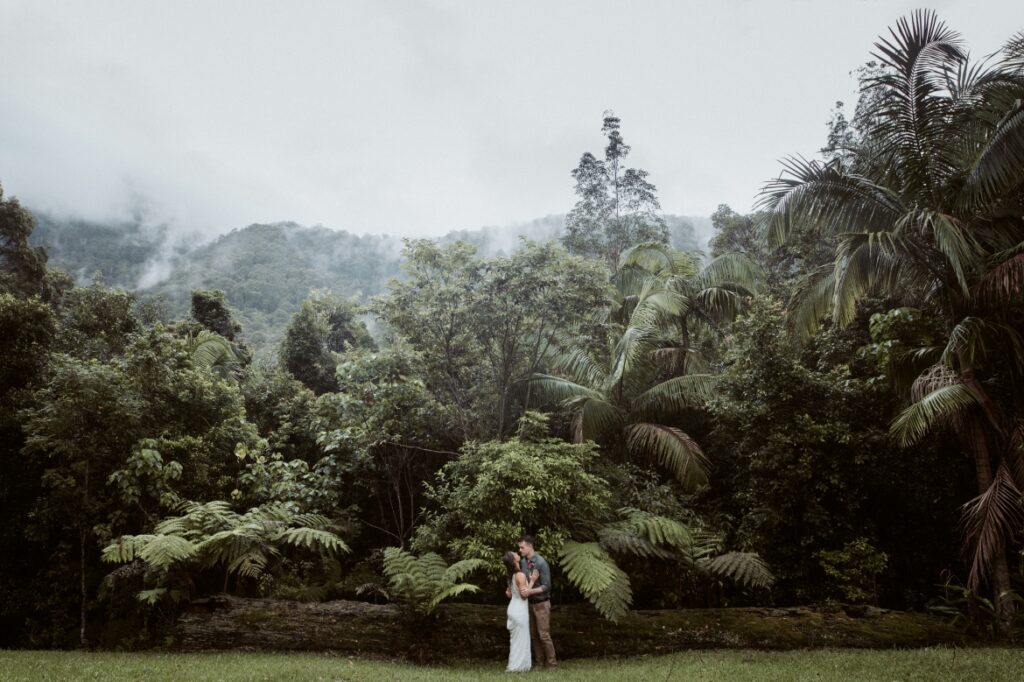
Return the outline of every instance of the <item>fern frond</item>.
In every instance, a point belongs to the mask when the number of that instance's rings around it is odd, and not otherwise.
[[[138,557],[153,567],[162,568],[167,568],[176,563],[193,558],[196,554],[197,548],[191,541],[177,536],[169,535],[156,535],[138,549]]]
[[[598,533],[598,543],[610,553],[638,556],[645,558],[669,559],[673,556],[673,552],[658,546],[651,542],[647,538],[639,536],[634,529],[620,525],[612,525],[600,529]]]
[[[117,538],[103,549],[101,556],[102,560],[111,563],[125,563],[133,560],[139,556],[140,550],[153,540],[157,536],[153,535],[124,535]]]
[[[480,591],[476,585],[457,582],[465,575],[483,565],[480,559],[464,560],[448,566],[442,557],[432,552],[418,557],[400,548],[390,547],[384,550],[384,572],[389,581],[390,593],[405,607],[422,617],[429,616],[443,600],[462,594]]]
[[[683,523],[670,518],[630,508],[625,508],[619,511],[624,517],[624,524],[636,531],[638,535],[657,545],[662,545],[676,549],[683,549],[692,546],[694,540],[692,530]]]
[[[443,579],[448,582],[457,582],[474,571],[484,566],[484,561],[480,559],[467,559],[456,562],[445,568],[443,572]]]
[[[310,527],[300,527],[296,528],[290,528],[278,534],[273,538],[288,544],[309,549],[316,550],[330,554],[338,554],[351,552],[349,546],[335,534],[329,531]]]
[[[772,587],[776,579],[767,565],[757,553],[745,552],[729,552],[703,561],[700,564],[707,572],[718,577],[730,580],[745,587],[762,588]]]
[[[629,578],[598,543],[582,543],[569,541],[563,544],[560,553],[561,565],[569,580],[595,607],[603,616],[615,623],[627,613],[632,603],[632,593]]]
[[[429,603],[430,610],[434,609],[442,602],[448,599],[467,593],[476,593],[480,592],[480,588],[474,584],[466,583],[460,583],[444,589],[431,599]]]
[[[168,592],[168,588],[155,588],[141,591],[136,594],[136,598],[140,601],[150,606],[157,604]]]

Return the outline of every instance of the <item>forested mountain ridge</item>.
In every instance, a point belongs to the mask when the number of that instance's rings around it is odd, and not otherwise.
[[[89,283],[98,272],[106,284],[136,291],[147,298],[160,298],[169,316],[186,314],[192,289],[220,289],[240,318],[247,342],[259,349],[271,347],[278,340],[286,324],[313,291],[327,291],[361,300],[383,292],[389,279],[401,275],[400,262],[402,238],[390,235],[360,235],[319,226],[309,227],[290,222],[248,225],[198,245],[171,234],[166,226],[151,226],[139,219],[116,223],[101,223],[79,220],[61,220],[37,211],[33,243],[47,247],[51,263],[71,274],[80,283]],[[437,240],[443,244],[461,240],[475,245],[482,256],[506,254],[518,249],[522,238],[538,241],[558,240],[564,231],[564,215],[553,215],[527,222],[503,227],[489,226],[476,230],[451,231]],[[709,218],[665,216],[674,247],[683,250],[704,250],[710,227]]]

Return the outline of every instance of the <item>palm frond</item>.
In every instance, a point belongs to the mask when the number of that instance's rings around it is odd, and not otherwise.
[[[810,275],[802,284],[795,295],[796,304],[792,309],[789,315],[789,326],[796,338],[800,341],[805,341],[818,331],[824,318],[832,311],[835,288],[835,272],[834,267],[828,266]]]
[[[933,196],[944,177],[950,176],[956,141],[947,128],[949,100],[938,96],[948,88],[948,74],[953,73],[966,58],[959,35],[947,27],[933,11],[918,10],[898,20],[895,30],[890,29],[890,38],[881,38],[875,45],[877,50],[874,54],[885,67],[867,83],[868,91],[879,92],[880,110],[874,119],[870,134],[884,158],[900,159],[902,166],[892,169],[899,174],[901,185],[914,191]]]
[[[877,268],[873,267],[877,257],[869,233],[855,233],[844,236],[837,249],[832,307],[833,317],[838,326],[844,327],[854,318],[857,301],[871,288]]]
[[[581,385],[593,388],[602,387],[607,382],[606,370],[586,349],[571,341],[560,344],[559,349],[552,359],[553,364],[560,371],[568,375]]]
[[[532,385],[537,388],[543,397],[553,402],[562,402],[577,398],[601,398],[601,393],[589,387],[559,376],[536,373],[529,380]]]
[[[764,277],[763,271],[759,265],[745,254],[737,253],[727,253],[719,256],[705,265],[695,279],[694,285],[698,289],[705,289],[719,287],[725,284],[734,284],[743,288],[748,292],[753,293],[757,292]]]
[[[985,274],[979,286],[980,295],[996,302],[1013,300],[1024,296],[1024,241],[1016,246],[995,255],[992,259],[994,264]]]
[[[991,574],[991,565],[995,558],[1005,551],[1007,539],[1018,532],[1024,522],[1024,509],[1021,505],[1021,492],[1016,486],[1010,473],[1005,465],[1000,465],[988,489],[964,506],[964,523],[970,562],[969,584],[976,589],[981,586]]]
[[[999,122],[971,168],[962,192],[973,202],[990,202],[1024,182],[1024,103],[1018,100],[1015,107]]]
[[[686,408],[703,405],[714,396],[716,377],[710,374],[690,374],[669,379],[653,386],[636,397],[631,406],[633,411],[638,414],[656,414],[677,413]]]
[[[636,367],[640,364],[645,353],[652,349],[654,326],[630,326],[625,329],[615,344],[612,351],[613,359],[612,371],[608,375],[606,387],[610,388],[618,383]]]
[[[736,318],[744,308],[744,304],[749,299],[749,294],[741,292],[727,286],[705,288],[699,291],[694,295],[694,299],[702,309],[715,319],[728,321]]]
[[[236,371],[240,366],[242,361],[230,342],[218,334],[209,330],[203,330],[192,336],[188,337],[186,343],[192,358],[193,364],[197,367],[226,378]]]
[[[616,430],[620,428],[624,418],[624,412],[615,405],[603,398],[585,396],[565,402],[565,406],[575,414],[573,422],[575,442],[582,442],[588,440],[598,440],[600,436]]]
[[[947,344],[942,353],[941,360],[945,365],[952,367],[958,360],[962,358],[971,365],[977,364],[987,353],[985,341],[986,332],[990,331],[990,326],[981,318],[969,315],[956,324],[950,334]]]
[[[657,424],[643,422],[630,425],[627,429],[627,445],[631,453],[655,461],[670,471],[677,480],[689,491],[693,491],[707,484],[707,459],[697,443],[685,433],[678,428]]]
[[[849,173],[838,164],[809,161],[800,157],[790,157],[783,161],[783,173],[776,179],[767,183],[762,190],[756,208],[765,211],[759,223],[769,244],[776,247],[786,242],[795,225],[802,224],[830,234],[889,229],[902,213],[899,199],[889,190],[861,176]]]
[[[661,242],[646,242],[634,246],[622,252],[617,269],[622,270],[632,267],[637,268],[651,274],[673,273],[674,262],[671,247]]]
[[[943,213],[929,212],[925,218],[925,223],[930,229],[938,249],[944,254],[947,262],[952,269],[962,292],[966,294],[968,290],[968,273],[977,269],[981,250],[960,221],[952,216]]]
[[[978,404],[978,397],[965,384],[956,383],[935,389],[902,411],[892,423],[890,427],[891,432],[903,447],[908,447],[919,441],[929,432],[943,422],[947,423],[965,409]]]

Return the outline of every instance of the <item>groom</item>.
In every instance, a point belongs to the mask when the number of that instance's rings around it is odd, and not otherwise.
[[[548,563],[535,549],[536,541],[531,535],[523,535],[520,539],[518,545],[521,558],[521,567],[526,576],[537,570],[539,576],[538,585],[524,591],[529,601],[531,638],[534,663],[534,668],[539,669],[543,666],[545,657],[549,668],[557,667],[554,647],[550,634],[550,616],[551,571]]]

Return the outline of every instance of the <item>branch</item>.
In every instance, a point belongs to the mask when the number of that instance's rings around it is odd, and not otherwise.
[[[438,454],[458,456],[458,452],[443,450],[437,450],[389,441],[381,441],[381,444],[426,452],[434,454]]]

